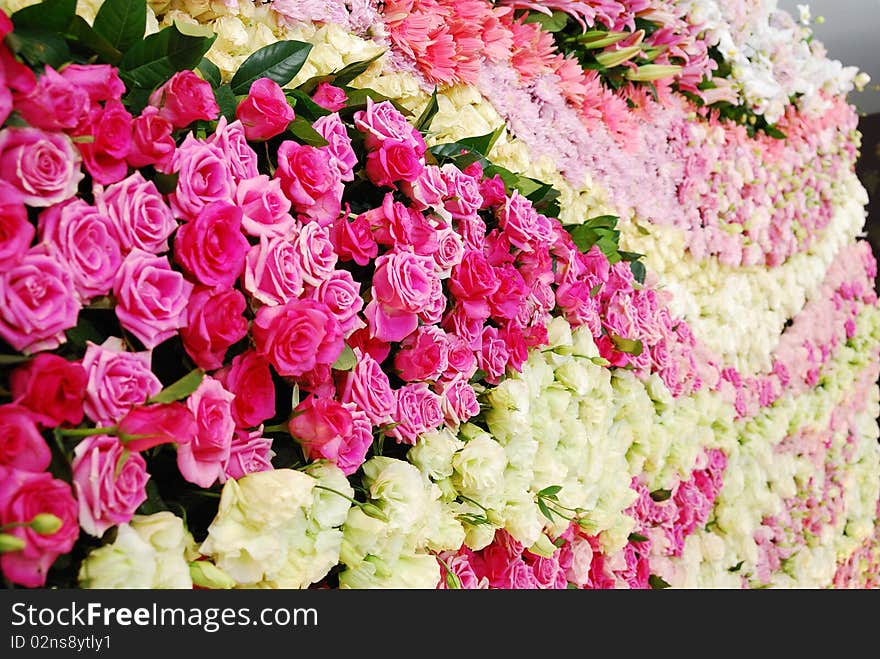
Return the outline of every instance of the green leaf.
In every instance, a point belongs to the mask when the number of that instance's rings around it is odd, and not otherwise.
[[[330,111],[314,102],[310,96],[298,89],[285,90],[285,94],[292,103],[296,110],[296,115],[304,115],[313,121],[323,116],[331,114]]]
[[[671,496],[671,490],[667,489],[658,489],[650,492],[650,497],[656,502],[660,502],[668,500]]]
[[[321,147],[328,144],[327,140],[319,133],[317,132],[307,120],[302,117],[297,117],[288,125],[288,129],[297,139],[306,144],[317,147]]]
[[[12,33],[6,36],[5,42],[13,52],[18,53],[30,66],[40,66],[47,64],[57,69],[71,61],[71,54],[67,43],[63,37],[56,33],[47,31],[27,29],[17,29]]]
[[[175,172],[168,174],[157,172],[154,175],[153,180],[156,187],[159,192],[166,195],[175,192],[177,187],[179,176],[179,172]]]
[[[124,448],[118,459],[115,468],[114,479],[118,478],[121,473],[124,466],[130,456],[130,451]]]
[[[354,88],[346,87],[344,90],[347,97],[345,112],[352,113],[366,108],[367,98],[370,98],[374,103],[378,103],[386,101],[390,102],[397,110],[406,116],[411,116],[412,112],[403,106],[397,101],[386,96],[370,88]]]
[[[567,540],[563,537],[558,537],[557,539],[552,542],[554,543],[552,543],[555,547],[560,548],[565,545],[566,541]]]
[[[102,343],[106,338],[92,322],[86,318],[86,314],[81,313],[78,318],[76,326],[67,330],[65,333],[68,343],[72,346],[80,350],[85,350],[88,341],[98,344]]]
[[[235,120],[238,101],[230,86],[225,83],[215,89],[215,99],[222,116],[226,117],[227,121],[231,122]]]
[[[523,23],[539,23],[544,31],[553,33],[561,31],[566,27],[568,20],[568,14],[561,11],[553,11],[551,16],[540,12],[532,12],[528,14]]]
[[[635,280],[640,284],[644,284],[646,275],[646,269],[644,263],[638,260],[630,261],[630,269],[632,273]]]
[[[599,237],[595,230],[585,224],[580,225],[566,226],[565,228],[571,236],[573,242],[582,253],[587,253],[597,241]]]
[[[95,53],[102,61],[115,65],[119,63],[122,57],[122,53],[111,43],[96,31],[80,16],[75,16],[69,27],[68,31],[71,37],[83,48],[87,50],[90,54]]]
[[[636,543],[640,543],[648,541],[647,537],[638,533],[633,532],[629,534],[628,539],[631,542]]]
[[[105,0],[96,14],[93,26],[94,30],[119,51],[126,51],[143,38],[146,26],[147,4],[144,0]]]
[[[202,381],[205,374],[204,370],[196,368],[175,382],[165,388],[147,401],[150,403],[170,403],[182,399],[186,397],[196,390]]]
[[[312,47],[311,44],[293,40],[286,40],[270,44],[256,51],[245,60],[233,77],[230,84],[234,93],[239,94],[247,94],[253,82],[264,77],[269,78],[282,86],[290,82],[303,66]]]
[[[487,157],[491,149],[504,130],[504,125],[502,124],[493,131],[484,135],[465,138],[458,141],[459,144],[470,150]]]
[[[23,355],[14,355],[0,354],[0,366],[10,366],[20,364],[29,361],[30,357]]]
[[[665,589],[670,588],[670,584],[660,577],[652,574],[649,578],[649,584],[652,589]]]
[[[167,510],[169,509],[162,498],[158,488],[157,482],[155,478],[150,478],[147,482],[145,489],[148,498],[137,508],[137,514],[148,515]]]
[[[786,139],[787,135],[782,131],[775,126],[767,126],[764,131],[771,137],[778,139]]]
[[[590,297],[594,297],[599,293],[602,288],[603,284],[604,283],[600,282],[593,286],[590,291]]]
[[[621,337],[615,334],[611,334],[610,337],[613,344],[616,350],[635,356],[640,356],[643,350],[643,345],[641,341],[637,339],[629,339]]]
[[[435,86],[429,102],[415,123],[415,128],[424,133],[429,128],[432,121],[439,109],[439,106],[437,98],[437,87]]]
[[[331,367],[335,370],[344,371],[352,370],[357,365],[357,358],[351,347],[346,343],[342,352]]]
[[[744,561],[740,561],[734,566],[730,568],[728,568],[728,571],[732,573],[740,571],[744,563]]]
[[[197,66],[216,38],[216,35],[208,36],[197,36],[191,26],[184,27],[179,22],[150,35],[127,51],[120,62],[120,72],[124,80],[134,86],[145,88],[155,88],[165,82],[177,72]]]
[[[337,86],[346,86],[369,68],[371,64],[384,55],[385,50],[372,57],[367,60],[351,63],[338,71],[333,73],[328,76],[332,79],[332,83]]]
[[[76,8],[76,0],[44,0],[43,2],[23,8],[13,14],[11,18],[16,31],[23,29],[36,30],[60,34],[66,31],[74,17]]]
[[[540,497],[545,497],[549,498],[554,497],[562,490],[562,486],[558,485],[552,485],[541,490],[536,494]]]
[[[537,502],[538,507],[541,513],[552,523],[554,520],[551,512],[544,502],[542,498],[539,498]]]
[[[222,75],[219,69],[212,61],[207,58],[203,57],[197,68],[203,78],[211,84],[214,89],[218,88],[222,83]]]

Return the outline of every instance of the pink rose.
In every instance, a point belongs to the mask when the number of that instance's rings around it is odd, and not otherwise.
[[[146,463],[139,453],[128,453],[118,438],[105,435],[94,435],[83,439],[75,446],[72,464],[73,484],[79,506],[79,524],[85,532],[99,538],[111,526],[128,523],[138,507],[147,497],[145,487],[149,476],[146,471]]]
[[[454,165],[450,163],[443,166],[441,170],[447,189],[447,195],[444,202],[445,209],[450,212],[455,219],[474,216],[481,207],[483,202],[478,179],[463,172]]]
[[[395,367],[401,379],[408,382],[434,380],[438,378],[448,367],[448,342],[445,332],[436,326],[430,325],[424,325],[404,339],[395,357]]]
[[[277,82],[268,78],[260,78],[252,83],[246,98],[237,105],[236,116],[241,122],[248,140],[257,141],[266,140],[279,134],[285,130],[288,124],[295,119],[294,111]]]
[[[236,289],[214,288],[195,286],[187,306],[187,325],[180,330],[181,338],[186,351],[198,367],[207,370],[219,369],[222,365],[228,348],[247,335],[248,321],[243,315],[247,305],[244,295]]]
[[[318,105],[332,112],[336,112],[346,106],[347,96],[342,89],[326,82],[320,82],[312,96],[312,100]]]
[[[364,305],[360,292],[360,284],[354,280],[350,272],[343,270],[335,270],[329,277],[312,290],[311,297],[324,304],[336,318],[339,323],[343,333],[346,337],[356,330],[366,325],[357,314]]]
[[[318,118],[313,124],[313,128],[328,142],[326,149],[337,168],[343,181],[354,181],[353,169],[357,163],[357,157],[352,148],[346,127],[337,113]]]
[[[412,207],[417,210],[425,210],[430,207],[437,207],[441,206],[443,199],[450,194],[440,168],[435,165],[427,165],[413,182],[403,182],[400,187],[402,192],[413,202]]]
[[[444,564],[441,564],[441,577],[437,585],[437,589],[448,589],[446,575],[448,574],[447,569],[456,576],[461,588],[466,590],[475,589],[484,589],[488,588],[488,580],[478,578],[469,559],[470,553],[465,547],[460,554],[454,554],[448,551],[443,552],[439,555],[443,558]]]
[[[152,181],[145,180],[140,172],[136,172],[120,182],[107,187],[100,195],[96,195],[96,201],[113,223],[123,251],[127,253],[134,247],[153,254],[159,254],[169,250],[168,239],[178,227],[170,209]]]
[[[490,179],[483,179],[480,183],[480,194],[483,199],[481,209],[495,208],[504,204],[506,200],[506,189],[503,181],[497,173]]]
[[[498,288],[500,283],[494,270],[482,252],[471,250],[467,250],[462,258],[461,263],[453,267],[448,284],[450,292],[455,296],[465,312],[472,317],[486,319],[489,315],[488,299]]]
[[[111,100],[120,100],[125,91],[125,87],[119,76],[116,68],[107,64],[90,64],[86,65],[72,63],[66,65],[60,73],[63,78],[86,92],[93,103]]]
[[[220,147],[197,140],[190,132],[179,148],[175,151],[170,164],[171,169],[178,172],[178,179],[176,189],[169,197],[172,207],[178,216],[185,220],[190,220],[196,217],[211,203],[216,201],[233,202],[235,186],[229,162]]]
[[[219,111],[210,83],[200,78],[191,70],[184,70],[176,73],[165,83],[151,94],[149,98],[149,104],[159,109],[159,115],[172,123],[175,128],[182,128],[197,120],[211,121],[217,118]]]
[[[441,405],[445,419],[450,426],[455,426],[466,421],[480,412],[480,406],[473,388],[463,376],[459,375],[454,379],[443,384]]]
[[[553,226],[549,219],[536,211],[531,202],[516,191],[514,191],[499,214],[499,225],[508,235],[512,244],[527,252],[532,251],[535,244],[544,243],[548,244],[552,242],[554,237]]]
[[[391,388],[388,376],[377,361],[370,355],[362,352],[355,347],[357,362],[354,368],[343,376],[342,385],[340,389],[340,401],[345,402],[352,402],[360,409],[364,411],[372,424],[379,426],[390,422],[395,403],[394,393]]]
[[[17,264],[0,274],[0,336],[17,351],[28,353],[54,349],[66,341],[64,331],[76,326],[80,305],[76,297],[72,273],[55,247],[51,245],[39,245],[29,249]]]
[[[393,140],[406,143],[413,147],[418,157],[422,156],[426,150],[426,146],[421,135],[393,105],[389,100],[376,103],[368,96],[366,110],[356,112],[354,115],[355,127],[365,134],[365,145],[370,150],[378,150],[386,140]]]
[[[188,481],[204,488],[208,488],[218,480],[225,477],[224,466],[229,458],[232,440],[235,430],[235,424],[231,414],[231,403],[235,395],[224,389],[219,381],[209,376],[205,376],[197,389],[188,397],[186,405],[196,419],[197,433],[194,439],[188,442],[178,443],[177,456],[177,464],[182,476]]]
[[[243,279],[243,288],[260,302],[271,306],[283,304],[289,300],[298,297],[303,291],[303,282],[300,261],[294,244],[282,237],[269,238],[262,236],[258,245],[253,246],[247,254]]]
[[[182,225],[177,231],[174,242],[175,260],[182,265],[184,270],[206,286],[231,287],[244,270],[245,260],[250,246],[241,231],[242,212],[239,208],[229,203],[220,201],[207,205],[195,219]]]
[[[77,198],[45,210],[40,214],[38,225],[40,240],[55,246],[69,267],[75,288],[83,303],[88,303],[92,298],[109,294],[122,260],[118,238],[113,222],[96,208]]]
[[[443,424],[443,415],[440,397],[429,389],[427,384],[422,382],[408,384],[395,392],[396,404],[392,416],[393,421],[398,424],[389,431],[389,436],[395,437],[399,443],[414,445],[419,435],[434,429]]]
[[[263,436],[263,428],[261,426],[253,431],[236,429],[230,448],[230,454],[223,468],[223,475],[220,480],[224,483],[228,478],[239,479],[248,474],[275,469],[270,461],[274,455],[271,438]]]
[[[459,336],[447,334],[448,346],[448,367],[444,375],[447,378],[453,379],[457,374],[461,374],[465,380],[469,380],[476,371],[477,367],[476,358],[472,349],[466,340]]]
[[[327,228],[314,222],[310,222],[301,227],[293,242],[304,283],[314,286],[318,286],[324,281],[329,278],[334,271],[338,258],[336,254]]]
[[[368,327],[364,327],[352,333],[346,340],[350,347],[356,350],[360,350],[362,354],[371,356],[375,360],[380,363],[384,361],[388,356],[391,347],[389,343],[379,340],[372,336]]]
[[[324,456],[328,459],[332,459],[345,475],[352,475],[364,463],[367,453],[373,442],[372,425],[365,412],[352,403],[347,403],[343,405],[352,415],[352,429],[346,440],[339,445],[333,457]]]
[[[253,324],[253,336],[258,354],[267,358],[281,376],[300,376],[320,364],[329,365],[334,363],[343,350],[343,336],[338,322],[326,306],[316,301],[308,299],[293,299],[282,305],[273,307],[263,306],[257,312]]]
[[[256,237],[290,237],[297,222],[290,213],[291,203],[282,191],[280,181],[261,174],[253,178],[245,179],[239,182],[236,192],[237,205],[243,210],[242,230],[249,235]]]
[[[524,279],[513,265],[507,264],[501,267],[495,268],[496,278],[498,286],[488,299],[490,311],[493,318],[510,320],[517,318],[520,308],[524,304],[529,291]]]
[[[83,417],[83,406],[87,377],[85,371],[79,363],[71,362],[57,355],[43,353],[13,371],[9,379],[13,402],[29,409],[33,417],[45,427],[54,427],[66,422],[73,425],[79,424]]]
[[[0,553],[0,566],[5,577],[14,583],[27,587],[36,588],[44,586],[48,570],[59,555],[69,552],[78,538],[80,530],[77,520],[77,504],[67,483],[54,478],[49,472],[32,473],[0,466],[0,525],[11,525],[4,532],[21,538],[26,544],[22,550]],[[61,520],[60,528],[53,534],[40,534],[26,525],[36,516],[43,513],[52,514]]]
[[[331,223],[341,213],[341,200],[343,189],[342,179],[329,150],[301,144],[287,140],[280,145],[277,152],[278,167],[274,176],[281,181],[282,190],[291,201],[295,211],[323,225]]]
[[[374,237],[378,243],[394,247],[411,246],[415,253],[424,256],[432,255],[437,249],[437,230],[421,212],[414,210],[399,202],[395,201],[392,193],[386,193],[381,208],[373,209],[363,214],[369,221],[373,229]]]
[[[76,127],[82,118],[88,111],[90,104],[88,93],[47,65],[37,80],[36,86],[26,94],[16,94],[14,104],[15,109],[29,125],[43,130],[54,131],[70,130]]]
[[[259,173],[257,168],[258,162],[256,153],[247,142],[244,129],[240,121],[228,123],[225,117],[220,117],[214,133],[207,138],[207,143],[218,147],[224,155],[229,166],[233,178],[235,182],[256,177]]]
[[[533,334],[532,328],[523,328],[512,322],[503,326],[498,332],[499,337],[504,341],[508,352],[508,366],[520,373],[522,365],[528,357],[528,348],[533,346],[546,344],[546,329],[541,325],[541,330]]]
[[[594,336],[599,336],[601,332],[601,319],[600,315],[602,308],[599,297],[591,293],[596,283],[590,277],[584,280],[561,284],[556,291],[556,302],[568,322],[575,326],[587,325]]]
[[[470,315],[461,304],[457,304],[444,315],[441,326],[448,334],[457,336],[463,340],[469,347],[475,350],[479,350],[484,323],[484,319]]]
[[[182,274],[172,269],[166,257],[157,257],[135,247],[126,257],[117,275],[113,290],[117,301],[116,314],[124,328],[136,336],[148,350],[175,335],[178,329],[186,324],[186,306],[194,285],[185,280]]]
[[[482,251],[486,243],[486,236],[487,228],[484,221],[478,216],[460,218],[456,223],[456,228],[462,237],[466,250],[471,250]]]
[[[314,459],[315,454],[335,454],[337,447],[343,443],[352,430],[352,414],[341,403],[332,398],[322,398],[310,395],[296,406],[288,423],[289,432],[303,448],[310,459]]]
[[[98,106],[93,107],[86,125],[76,131],[76,137],[91,136],[92,141],[78,142],[77,146],[82,155],[85,167],[97,184],[115,183],[125,177],[129,171],[126,157],[131,149],[132,141],[131,133],[132,117],[119,101],[111,100],[106,103],[103,109]]]
[[[29,222],[25,206],[13,198],[0,200],[0,270],[4,271],[12,267],[28,250],[35,236],[34,226]],[[12,187],[4,184],[0,189],[0,195],[15,194],[12,190],[7,189]]]
[[[450,227],[444,227],[436,232],[437,249],[432,255],[438,270],[442,273],[449,275],[453,267],[461,263],[464,253],[464,246],[461,236]]]
[[[372,299],[365,310],[371,330],[374,336],[384,341],[399,341],[415,330],[418,324],[418,313],[424,310],[431,301],[436,276],[433,270],[433,259],[409,252],[391,252],[378,257],[372,284]]]
[[[148,165],[154,165],[158,172],[169,173],[172,167],[172,159],[176,149],[176,145],[172,136],[173,128],[171,122],[159,116],[159,111],[155,107],[149,106],[142,111],[141,115],[134,118],[132,124],[132,144],[127,159],[131,166],[138,168]]]
[[[330,234],[336,252],[342,261],[353,261],[362,266],[366,265],[378,255],[378,246],[372,234],[369,222],[364,215],[359,215],[351,222],[341,216],[334,221],[332,230]]]
[[[89,341],[82,362],[87,378],[84,406],[85,413],[99,426],[112,426],[127,413],[131,407],[141,404],[161,391],[162,385],[151,369],[151,353],[147,351],[138,353],[125,351],[122,340],[116,337],[110,337],[99,346]]]
[[[197,433],[196,421],[191,411],[182,402],[160,403],[135,406],[118,422],[119,437],[128,451],[144,451],[161,444],[172,443],[186,443],[192,441]]]
[[[477,354],[478,367],[486,373],[485,381],[491,384],[498,384],[504,376],[506,367],[509,359],[509,354],[506,342],[499,335],[497,328],[487,326],[483,329],[481,350]]]
[[[35,416],[29,409],[18,404],[0,405],[0,466],[32,472],[46,471],[51,461],[51,453],[46,442],[40,433]]]
[[[80,169],[82,159],[69,137],[60,133],[49,133],[36,128],[11,128],[0,129],[0,178],[11,185],[18,199],[29,206],[44,207],[60,203],[76,194],[79,182],[84,176]]]
[[[412,145],[407,142],[392,140],[385,140],[379,148],[368,153],[366,165],[366,173],[370,180],[378,186],[396,187],[395,183],[399,181],[413,182],[418,179],[424,169],[424,163]]]
[[[256,426],[275,415],[275,389],[268,362],[262,358],[252,349],[234,357],[230,365],[217,372],[216,376],[227,390],[236,395],[232,405],[232,415],[237,427],[248,428]]]

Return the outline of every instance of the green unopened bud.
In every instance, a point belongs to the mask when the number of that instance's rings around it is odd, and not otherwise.
[[[503,527],[505,522],[505,518],[497,511],[489,508],[486,512],[486,517],[490,522],[493,525],[497,527]]]
[[[26,544],[22,538],[10,534],[0,533],[0,553],[18,551],[25,548]]]
[[[681,71],[682,66],[672,65],[646,64],[639,67],[635,70],[627,70],[625,77],[630,80],[641,82],[657,80],[674,76]]]
[[[444,501],[453,501],[459,494],[449,477],[436,482],[436,485],[440,488]]]
[[[635,45],[611,51],[604,51],[596,55],[596,59],[604,68],[611,68],[620,65],[641,53],[641,46]]]
[[[203,560],[190,562],[189,567],[190,575],[194,585],[211,589],[232,589],[236,584],[235,580],[224,571],[209,561]]]
[[[49,513],[40,513],[32,519],[29,525],[36,533],[43,535],[51,535],[57,532],[61,527],[63,522],[60,518],[53,514]]]
[[[615,44],[632,34],[628,32],[621,32],[597,30],[592,30],[576,37],[578,42],[588,48],[595,49],[603,48]]]
[[[379,520],[385,522],[389,521],[388,517],[383,510],[374,504],[370,503],[364,503],[360,505],[361,510],[368,516]]]
[[[553,543],[546,535],[542,533],[537,540],[528,550],[532,553],[547,558],[551,558],[555,552],[557,548]]]
[[[376,576],[380,578],[386,578],[392,574],[392,570],[386,561],[375,555],[369,554],[363,558],[364,560],[372,564],[375,568]]]

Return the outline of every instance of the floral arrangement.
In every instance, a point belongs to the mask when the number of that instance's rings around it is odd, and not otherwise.
[[[301,2],[8,0],[0,8],[0,262],[0,566],[7,586],[111,588],[521,588],[874,587],[878,565],[880,315],[873,285],[876,261],[861,236],[866,196],[853,171],[859,147],[855,113],[845,97],[865,76],[828,59],[808,29],[768,2],[435,0]]]

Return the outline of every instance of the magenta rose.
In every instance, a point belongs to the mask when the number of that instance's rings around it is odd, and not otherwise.
[[[229,166],[233,179],[237,182],[258,176],[258,161],[256,153],[247,142],[244,129],[240,121],[228,123],[225,117],[221,117],[218,122],[214,133],[208,137],[207,143],[218,147],[224,155],[225,159]]]
[[[375,271],[372,284],[372,299],[364,311],[374,336],[384,341],[399,341],[415,330],[418,324],[418,313],[424,310],[431,301],[436,275],[433,268],[433,259],[408,252],[390,252],[377,258]]]
[[[25,206],[16,199],[7,199],[0,200],[0,270],[6,270],[13,266],[28,250],[35,236],[34,226],[29,222]],[[0,195],[14,194],[9,185],[2,185],[0,189]]]
[[[448,367],[448,357],[449,343],[444,331],[434,325],[423,325],[403,340],[398,351],[395,356],[395,367],[401,379],[408,382],[434,380],[438,378]]]
[[[35,416],[28,408],[18,404],[0,405],[0,466],[32,472],[41,472],[47,469],[51,461],[51,453],[46,442],[40,433]]]
[[[474,216],[481,207],[483,202],[478,179],[463,172],[454,165],[450,163],[443,166],[441,171],[446,184],[447,192],[444,203],[445,208],[455,219]]]
[[[72,467],[74,489],[79,506],[79,524],[86,533],[99,538],[112,526],[128,523],[141,503],[146,500],[146,483],[149,478],[144,460],[138,452],[128,453],[118,438],[105,435],[94,435],[83,439],[75,446]]]
[[[350,411],[334,398],[323,398],[310,395],[295,408],[288,423],[289,432],[302,447],[310,459],[319,454],[323,456],[328,454],[335,455],[339,445],[343,443],[352,430],[352,416]]]
[[[376,103],[368,96],[366,109],[355,113],[354,117],[355,125],[361,132],[365,133],[365,145],[370,150],[379,149],[386,140],[393,140],[407,143],[414,148],[417,156],[421,157],[427,148],[421,135],[393,105],[389,100]]]
[[[590,277],[584,280],[561,284],[556,291],[556,303],[567,321],[575,326],[587,325],[594,336],[599,336],[601,332],[601,314],[602,306],[599,298],[591,293],[596,283]]]
[[[159,115],[172,123],[175,128],[182,128],[197,120],[211,121],[217,118],[219,109],[210,83],[200,78],[191,70],[184,70],[176,73],[165,83],[151,94],[149,98],[149,104],[159,109]]]
[[[177,231],[174,242],[175,260],[182,265],[184,270],[206,286],[231,287],[244,270],[245,258],[250,246],[241,231],[242,212],[238,207],[226,202],[219,201],[207,205],[195,219],[182,225]]]
[[[520,309],[524,304],[529,291],[523,278],[515,267],[509,263],[495,269],[498,287],[489,297],[489,306],[492,317],[496,319],[516,319]]]
[[[354,280],[350,272],[343,270],[334,270],[331,275],[311,291],[311,296],[318,301],[326,305],[329,310],[333,313],[339,323],[343,333],[346,337],[356,330],[365,325],[358,314],[363,306],[363,300],[360,294],[360,284]]]
[[[239,479],[248,474],[275,469],[270,461],[274,455],[271,438],[263,436],[263,428],[261,426],[253,431],[236,429],[230,448],[230,454],[223,468],[224,473],[221,479],[221,483],[230,478]]]
[[[343,376],[340,389],[340,401],[345,402],[352,402],[360,409],[364,411],[371,422],[378,426],[390,422],[395,403],[394,393],[391,387],[388,376],[377,361],[369,354],[361,352],[358,347],[353,350],[357,358],[357,362],[354,368]]]
[[[161,444],[170,443],[182,444],[192,441],[197,433],[196,421],[191,411],[182,403],[176,401],[169,403],[159,403],[134,406],[120,421],[117,426],[119,437],[128,451],[144,451]]]
[[[438,207],[442,204],[443,199],[449,195],[446,182],[439,167],[435,165],[426,165],[415,181],[401,183],[400,189],[413,202],[412,207],[417,210],[424,210],[431,206]]]
[[[415,253],[424,256],[432,255],[438,249],[437,230],[423,214],[399,202],[395,201],[392,193],[386,193],[381,208],[375,208],[363,214],[369,221],[373,229],[374,237],[378,243],[399,248],[410,245]]]
[[[99,426],[112,426],[127,413],[131,407],[141,404],[161,391],[162,385],[151,369],[151,353],[147,351],[134,353],[125,351],[122,340],[116,337],[110,337],[99,346],[89,341],[82,362],[87,378],[84,408],[86,415]]]
[[[477,353],[478,367],[486,373],[485,380],[491,384],[498,384],[504,376],[506,367],[509,360],[509,354],[506,342],[499,335],[497,328],[487,326],[483,329],[481,350]]]
[[[131,132],[132,118],[119,101],[111,100],[106,103],[103,109],[98,106],[93,106],[87,125],[83,132],[77,131],[76,137],[91,137],[91,141],[77,142],[85,167],[96,183],[105,185],[119,181],[126,176],[128,169],[126,158],[131,148],[132,142]]]
[[[221,201],[230,203],[234,200],[235,184],[231,170],[231,164],[220,147],[197,140],[190,132],[186,137],[180,147],[174,152],[170,165],[171,169],[178,172],[178,179],[176,189],[169,197],[172,207],[181,219],[190,220],[196,217],[212,202]]]
[[[507,233],[512,244],[527,252],[532,251],[535,244],[552,242],[554,237],[553,226],[548,218],[538,213],[530,201],[514,190],[499,213],[499,226]]]
[[[69,361],[57,355],[43,353],[13,371],[9,379],[13,402],[29,409],[33,417],[45,427],[54,427],[66,422],[75,425],[81,423],[83,416],[83,406],[87,377],[85,371],[79,363]]]
[[[477,368],[476,356],[467,341],[460,336],[447,334],[447,339],[449,343],[448,356],[448,367],[443,376],[451,379],[460,373],[466,381],[471,378],[475,372]]]
[[[277,82],[268,78],[260,78],[252,83],[246,98],[237,105],[236,116],[243,126],[247,140],[258,141],[266,140],[279,134],[285,130],[288,124],[295,119],[294,111]]]
[[[30,126],[49,131],[60,131],[74,129],[90,108],[89,93],[47,65],[37,80],[36,86],[26,94],[15,94],[14,108]]]
[[[312,286],[318,286],[324,281],[329,278],[334,271],[338,258],[331,241],[328,229],[315,222],[310,222],[301,227],[293,241],[302,276],[303,282]]]
[[[32,207],[47,207],[61,202],[76,194],[78,185],[84,175],[80,168],[82,159],[69,137],[61,133],[45,132],[36,128],[11,128],[0,129],[0,179],[10,184],[19,200]]]
[[[245,290],[262,303],[272,306],[284,303],[299,296],[303,291],[303,283],[300,262],[295,245],[285,238],[281,237],[268,238],[263,236],[258,244],[251,248],[247,255],[242,283]]]
[[[480,406],[473,388],[468,382],[466,378],[459,375],[451,381],[445,382],[442,386],[442,397],[441,404],[445,419],[450,426],[455,426],[466,421],[480,412]]]
[[[353,171],[357,161],[357,157],[352,148],[351,141],[346,128],[338,114],[334,113],[320,118],[313,123],[313,127],[328,143],[326,148],[338,170],[342,181],[351,181],[355,178]]]
[[[230,365],[218,371],[215,375],[222,383],[224,388],[236,395],[232,405],[232,415],[237,427],[248,428],[256,426],[275,415],[275,390],[269,363],[253,350],[248,350],[234,357]]]
[[[366,173],[370,180],[378,186],[396,187],[395,183],[401,181],[412,182],[418,179],[422,172],[424,164],[412,145],[406,142],[386,139],[378,149],[369,152],[366,164]]]
[[[290,237],[297,222],[290,213],[291,203],[281,190],[281,181],[262,174],[252,178],[241,180],[238,184],[236,192],[236,203],[242,210],[242,230],[250,236],[259,237]]]
[[[132,124],[132,143],[127,158],[130,165],[137,168],[153,164],[158,172],[169,173],[172,169],[172,159],[176,149],[176,145],[172,136],[173,128],[171,122],[159,116],[159,111],[155,107],[149,106],[142,111],[141,115],[134,118]]]
[[[178,329],[186,324],[186,307],[194,285],[185,280],[182,274],[172,269],[166,256],[159,257],[135,248],[126,257],[117,275],[113,290],[117,301],[116,314],[124,328],[136,336],[148,350],[175,335]]]
[[[481,207],[482,209],[495,208],[504,204],[506,200],[506,189],[503,181],[498,174],[489,179],[483,179],[480,183],[480,193],[483,200]]]
[[[125,91],[125,87],[119,76],[117,69],[109,64],[87,64],[87,65],[71,63],[66,65],[60,73],[63,78],[86,92],[93,103],[111,100],[120,100]]]
[[[282,190],[291,201],[295,211],[324,225],[331,223],[341,213],[341,200],[343,188],[341,177],[328,149],[298,144],[290,140],[282,142],[277,151],[278,166],[274,176],[281,181]]]
[[[346,106],[347,96],[343,89],[326,82],[320,82],[312,96],[312,99],[315,103],[331,112],[336,112]]]
[[[399,443],[414,445],[419,435],[428,431],[433,430],[442,425],[444,420],[440,397],[429,389],[428,385],[422,382],[408,384],[395,392],[396,404],[391,416],[396,425],[390,430],[389,435],[396,438]]]
[[[0,336],[18,352],[32,353],[56,348],[67,340],[63,333],[76,325],[80,304],[76,296],[72,274],[64,259],[53,245],[39,245],[29,249],[17,264],[0,274]]]
[[[10,525],[4,532],[18,537],[26,543],[22,550],[0,553],[0,566],[5,577],[12,582],[26,587],[37,588],[44,586],[48,570],[59,555],[69,552],[78,538],[80,529],[77,520],[77,504],[67,483],[54,478],[49,472],[33,473],[0,466],[0,526]],[[26,525],[39,514],[52,514],[62,521],[60,527],[54,534],[40,534]]]
[[[482,252],[474,250],[467,250],[460,263],[453,268],[448,284],[450,292],[454,295],[466,313],[472,317],[486,319],[489,315],[488,298],[497,290],[500,284],[496,273]]]
[[[352,415],[352,429],[346,440],[339,445],[333,457],[323,456],[334,461],[341,471],[346,475],[352,475],[364,463],[367,453],[373,442],[372,425],[365,412],[352,403],[347,403],[343,405]]]
[[[292,299],[283,305],[261,307],[257,312],[253,324],[253,336],[258,354],[267,358],[281,376],[299,376],[321,364],[329,365],[334,363],[343,350],[343,336],[338,321],[325,305],[310,299]]]
[[[105,209],[105,213],[113,222],[123,253],[127,254],[134,247],[153,254],[161,254],[169,249],[168,239],[178,227],[170,209],[152,181],[145,180],[140,172],[136,172],[123,180],[106,188],[100,196],[96,195],[99,206]]]
[[[219,369],[223,364],[227,349],[247,335],[248,325],[247,319],[243,315],[247,305],[244,295],[236,289],[213,288],[198,286],[193,291],[187,306],[187,325],[180,330],[181,338],[186,351],[198,367],[207,370]]]
[[[107,295],[111,290],[114,279],[122,261],[118,237],[112,221],[99,210],[78,198],[46,209],[39,216],[38,228],[41,241],[55,246],[69,267],[77,293],[84,304],[99,296]]]
[[[204,488],[210,487],[219,479],[224,478],[224,467],[229,457],[232,440],[235,430],[235,423],[231,415],[231,403],[236,396],[225,389],[219,381],[209,376],[205,376],[199,386],[187,400],[187,406],[195,418],[197,425],[197,434],[192,441],[179,443],[177,451],[177,464],[182,476],[188,481]]]
[[[372,235],[370,224],[364,215],[359,215],[351,221],[341,216],[334,221],[330,236],[336,252],[342,261],[353,261],[362,266],[366,265],[378,255],[378,246]]]

